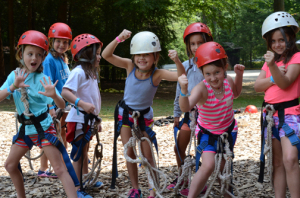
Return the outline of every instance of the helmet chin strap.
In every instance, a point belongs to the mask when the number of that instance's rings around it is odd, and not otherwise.
[[[20,62],[26,69],[26,67],[25,63],[23,59],[24,55],[24,45],[21,46],[21,50],[22,58],[21,57]]]
[[[96,54],[96,44],[93,44],[93,54],[92,52],[93,56],[91,60],[90,60],[83,58],[79,58],[78,60],[83,62],[87,62],[93,64],[95,60],[96,56],[95,52]]]
[[[285,41],[286,45],[286,49],[289,49],[290,45],[289,47],[289,43],[285,34],[283,28],[280,27],[279,29]],[[286,50],[285,49],[285,51],[286,51]]]

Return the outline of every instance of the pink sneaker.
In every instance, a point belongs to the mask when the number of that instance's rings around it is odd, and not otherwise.
[[[176,186],[178,178],[177,176],[176,179],[173,180],[169,186],[167,186],[167,188],[169,191],[173,191],[175,186]],[[183,184],[183,180],[180,185],[180,188]],[[185,183],[188,184],[188,181]]]
[[[189,191],[189,190],[190,189],[186,188],[184,189],[179,192],[180,194],[181,195],[185,197],[188,197]],[[207,186],[205,184],[205,186],[200,194],[205,194],[206,190],[207,190]]]

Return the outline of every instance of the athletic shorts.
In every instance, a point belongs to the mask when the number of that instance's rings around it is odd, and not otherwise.
[[[128,124],[130,125],[123,125],[122,119],[124,118],[120,115],[118,115],[119,124],[118,126],[118,130],[116,131],[120,132],[122,126],[125,127],[132,128],[134,123],[134,122],[133,118],[129,117],[129,122]],[[153,123],[154,123],[153,119],[149,119],[151,120],[144,118],[145,123],[146,127],[146,131],[148,127],[151,128],[153,128]],[[138,125],[138,122],[137,123]]]
[[[52,145],[47,139],[43,139],[41,140],[41,144],[39,143],[38,138],[38,134],[33,134],[35,135],[28,135],[28,137],[32,140],[33,144],[39,147],[40,148],[47,146]],[[56,137],[56,131],[53,124],[51,124],[51,126],[43,133],[48,134],[50,134]],[[15,141],[15,144],[21,147],[25,148],[29,148],[26,143],[25,143],[23,139],[19,138]]]
[[[288,124],[291,129],[293,129],[296,135],[299,136],[300,122],[300,115],[295,115],[287,114],[289,115],[285,115],[285,123]],[[275,127],[278,128],[279,120],[280,119],[276,116],[273,116]],[[279,130],[279,134],[280,138],[286,135],[283,129],[282,128]],[[267,137],[267,127],[265,127],[264,132],[265,140]],[[263,116],[265,120],[265,118],[266,114],[264,112]],[[275,138],[273,135],[272,138]]]
[[[79,136],[83,134],[87,133],[88,129],[89,131],[90,126],[88,124],[87,131],[83,132],[83,128],[84,124],[83,123],[73,122],[67,122],[67,129],[66,138],[67,142],[71,143],[72,142]],[[92,137],[92,135],[90,138],[91,141]]]

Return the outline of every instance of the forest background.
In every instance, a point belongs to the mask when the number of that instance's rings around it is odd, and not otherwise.
[[[188,24],[195,22],[202,22],[207,24],[211,30],[215,41],[220,43],[231,56],[237,57],[237,62],[245,65],[247,69],[260,69],[262,65],[263,61],[262,57],[266,50],[265,43],[261,36],[261,27],[265,18],[275,10],[284,10],[292,14],[297,21],[300,22],[300,0],[224,0],[220,1],[216,0],[0,0],[0,85],[4,82],[9,73],[16,68],[18,64],[15,59],[15,52],[17,43],[20,36],[23,32],[32,29],[40,31],[47,35],[50,25],[56,22],[63,22],[68,24],[72,30],[73,38],[78,35],[84,33],[89,33],[95,35],[104,43],[104,47],[118,35],[124,28],[132,31],[133,35],[138,32],[147,30],[153,32],[159,37],[162,47],[161,58],[159,64],[161,65],[173,63],[168,57],[168,49],[177,49],[180,59],[183,61],[188,59],[185,52],[185,46],[182,37],[184,30]],[[100,75],[102,80],[112,82],[117,82],[125,79],[126,75],[125,71],[112,66],[103,59],[101,61],[101,71]],[[129,49],[130,39],[118,46],[115,52],[118,55],[124,57],[130,57]],[[70,67],[72,68],[71,54],[69,54],[70,62]]]

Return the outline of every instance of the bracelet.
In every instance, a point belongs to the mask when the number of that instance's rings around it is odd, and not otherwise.
[[[180,89],[180,95],[183,97],[187,97],[191,95],[187,93],[188,94],[183,94]]]
[[[17,87],[14,83],[13,81],[13,86],[17,89],[19,89],[19,87]]]
[[[272,76],[271,75],[270,80],[274,85],[275,83],[275,82]]]
[[[78,103],[80,99],[81,98],[77,98],[75,102],[75,106],[77,110],[77,115],[79,115],[79,112]]]
[[[56,106],[54,105],[50,107],[49,106],[49,110],[55,109]]]
[[[117,35],[116,39],[118,43],[124,42],[126,40],[122,40],[122,42]]]
[[[7,91],[11,94],[15,93],[13,92],[15,91],[11,91],[9,87],[7,87]]]

